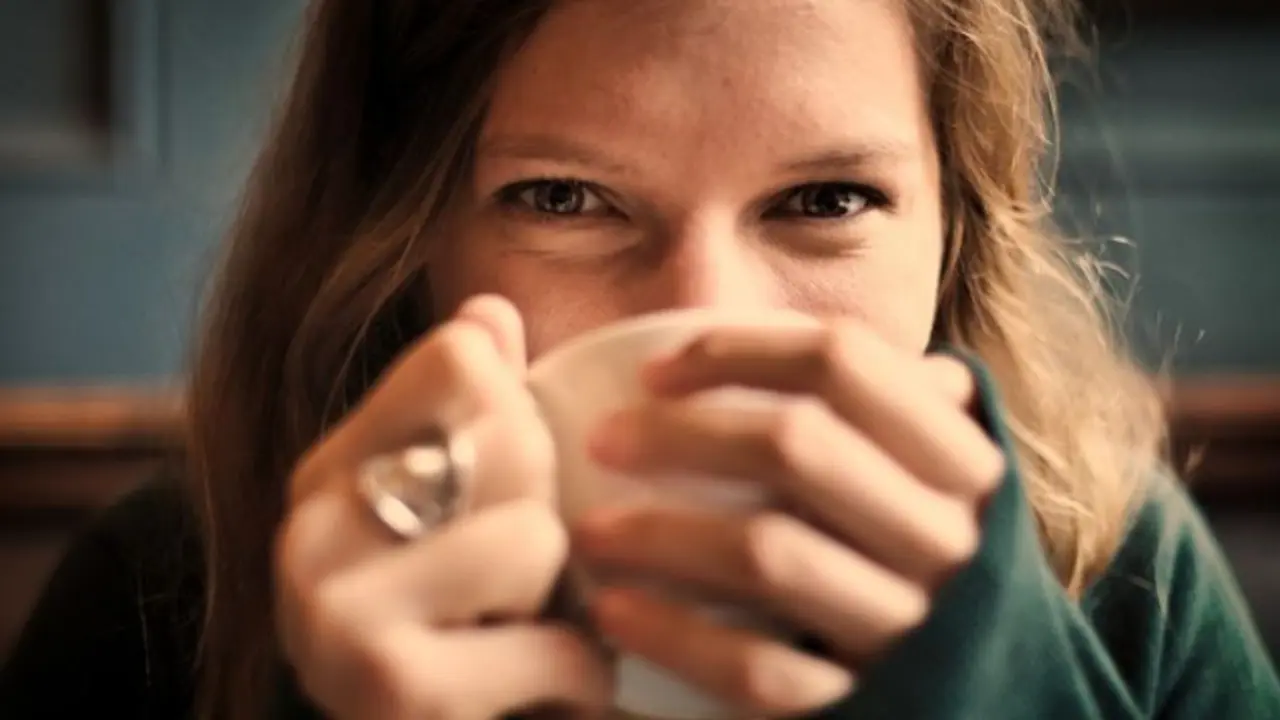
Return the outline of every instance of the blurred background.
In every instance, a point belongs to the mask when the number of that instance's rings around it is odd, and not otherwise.
[[[164,458],[181,454],[180,380],[203,286],[287,67],[303,0],[0,0],[0,659],[5,653],[66,539],[99,509],[147,477]],[[1125,328],[1145,363],[1171,369],[1168,398],[1178,460],[1219,534],[1276,658],[1280,658],[1280,5],[1273,0],[1200,2],[1177,0],[1095,0],[1096,59],[1069,72],[1063,91],[1059,212],[1063,223],[1132,277],[1115,285],[1130,306]]]

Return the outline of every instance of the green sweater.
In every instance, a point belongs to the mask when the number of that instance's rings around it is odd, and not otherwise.
[[[1198,512],[1177,483],[1156,481],[1110,568],[1077,604],[1068,599],[1045,562],[1015,466],[984,513],[984,540],[977,559],[942,589],[931,618],[876,665],[865,669],[855,694],[817,715],[824,720],[929,719],[1125,720],[1136,717],[1176,720],[1280,720],[1280,685],[1227,566]],[[74,545],[55,574],[0,678],[0,719],[82,717],[178,718],[190,716],[201,591],[198,544],[186,505],[171,484],[146,488],[108,513]],[[318,717],[287,681],[276,699],[278,718]],[[999,418],[997,399],[983,375],[984,413],[990,433],[1008,449],[1008,436]]]

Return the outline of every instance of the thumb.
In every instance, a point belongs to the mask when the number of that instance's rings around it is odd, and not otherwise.
[[[527,362],[525,335],[523,320],[515,306],[504,297],[494,294],[485,294],[471,297],[461,305],[456,314],[455,318],[476,323],[484,328],[491,336],[502,358],[519,376],[523,377]]]
[[[517,499],[535,497],[554,502],[555,490],[554,476],[555,454],[554,444],[531,396],[527,392],[519,395],[527,400],[527,412],[499,412],[482,414],[465,430],[478,448],[503,448],[503,452],[480,452],[474,477],[483,479],[472,487],[469,503],[473,512]],[[499,355],[520,383],[524,381],[527,365],[526,346],[523,320],[516,307],[504,297],[491,294],[473,296],[463,303],[453,319],[481,326],[492,339]]]

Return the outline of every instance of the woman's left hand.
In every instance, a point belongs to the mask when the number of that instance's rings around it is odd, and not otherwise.
[[[913,356],[893,348],[859,323],[844,320],[809,329],[728,329],[709,332],[678,355],[647,367],[644,378],[655,400],[611,419],[596,433],[593,452],[598,461],[624,472],[655,478],[692,473],[767,484],[787,508],[736,516],[724,511],[646,507],[604,509],[584,518],[576,532],[577,551],[596,566],[675,582],[715,596],[766,607],[786,621],[821,638],[834,653],[830,661],[808,656],[776,639],[716,624],[692,608],[637,589],[610,587],[599,591],[592,606],[600,630],[616,645],[666,667],[727,700],[769,714],[799,713],[836,700],[850,687],[854,673],[927,618],[935,590],[975,554],[981,537],[980,508],[1003,476],[1005,457],[971,416],[976,384],[965,364],[951,357]],[[691,401],[698,392],[732,385],[780,392],[789,398],[768,411],[729,410]]]

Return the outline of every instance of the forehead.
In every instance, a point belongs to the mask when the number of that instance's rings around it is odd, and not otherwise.
[[[506,131],[565,133],[604,143],[621,134],[630,139],[704,145],[749,140],[767,147],[808,138],[874,139],[897,145],[918,144],[926,121],[911,27],[899,0],[565,0],[557,4],[499,74],[487,129],[490,134]]]

